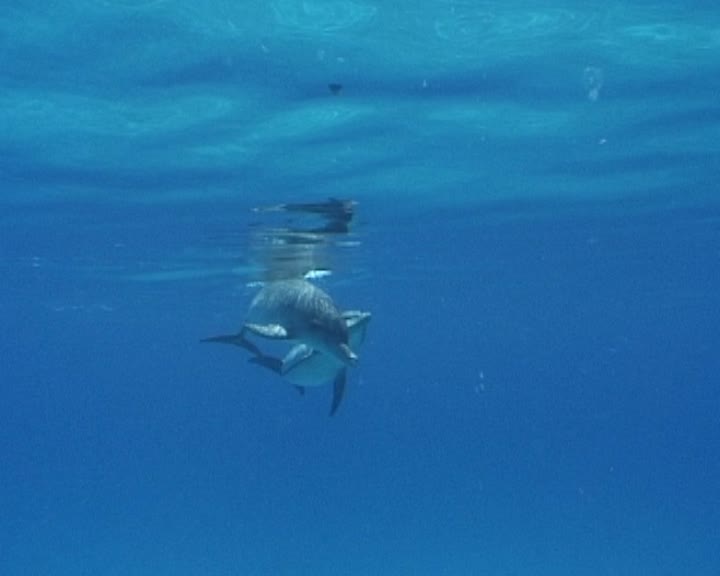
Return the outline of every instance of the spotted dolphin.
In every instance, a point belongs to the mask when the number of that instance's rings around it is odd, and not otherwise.
[[[344,396],[347,377],[347,367],[343,362],[334,357],[314,349],[303,343],[297,344],[282,358],[267,355],[241,331],[240,333],[212,337],[202,340],[206,342],[217,342],[235,345],[243,348],[254,354],[248,361],[262,366],[278,374],[297,388],[303,394],[306,387],[318,387],[333,381],[333,397],[330,416],[336,412]],[[368,324],[371,317],[370,312],[346,311],[342,315],[348,329],[349,343],[356,350],[364,341]]]
[[[309,321],[314,327],[310,330],[295,330],[299,318],[305,322],[305,315],[314,310],[319,311],[319,316],[334,316],[335,306],[326,294],[307,281],[280,281],[266,286],[251,303],[248,319],[239,333],[204,338],[202,342],[216,342],[236,345],[244,348],[253,354],[249,361],[272,370],[294,385],[302,392],[307,387],[317,387],[333,381],[333,399],[330,415],[334,414],[343,399],[347,377],[347,366],[353,364],[357,358],[354,352],[364,341],[367,325],[372,315],[368,312],[348,311],[338,314],[344,328],[345,339],[339,355],[333,345],[333,339],[328,345],[328,334],[316,334],[312,331],[330,324],[334,328],[328,333],[337,336],[340,332],[327,317]],[[299,341],[282,359],[266,355],[257,344],[247,337],[247,332],[267,338],[295,340]],[[293,300],[287,294],[295,294],[295,301],[299,309],[286,312],[283,307],[291,306]],[[274,324],[273,320],[283,319],[284,324]],[[352,355],[352,362],[348,361],[345,350]],[[283,283],[280,290],[275,290],[279,283]],[[267,292],[267,287],[272,287],[273,291]],[[312,300],[310,305],[304,299]]]

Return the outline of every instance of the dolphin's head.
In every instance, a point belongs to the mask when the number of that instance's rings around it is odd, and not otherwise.
[[[349,344],[349,331],[345,321],[341,316],[322,322],[318,321],[314,328],[314,339],[313,347],[332,357],[344,366],[352,366],[357,363],[358,357],[353,351]]]
[[[346,323],[348,334],[348,344],[353,349],[357,349],[364,342],[367,328],[367,326],[371,318],[371,313],[354,310],[349,310],[342,313],[342,315]]]

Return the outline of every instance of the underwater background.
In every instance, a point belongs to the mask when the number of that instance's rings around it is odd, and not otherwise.
[[[0,18],[0,574],[5,575],[657,575],[720,575],[720,9],[716,2],[498,1],[230,0],[17,0],[2,2]],[[238,330],[257,288],[256,235],[276,215],[252,209],[287,203],[323,202],[330,197],[356,201],[350,230],[328,244],[321,266],[333,273],[315,280],[344,309],[367,310],[373,315],[341,408],[330,418],[331,384],[300,395],[278,376],[248,363],[245,350],[199,343],[202,337]]]

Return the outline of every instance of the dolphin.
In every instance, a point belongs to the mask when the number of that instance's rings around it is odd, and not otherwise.
[[[257,354],[249,359],[250,362],[265,366],[278,373],[291,383],[302,388],[321,386],[334,379],[340,370],[345,368],[344,364],[337,359],[312,348],[306,344],[301,343],[294,346],[281,360],[262,354]],[[348,329],[349,343],[353,349],[357,349],[364,341],[368,324],[371,318],[371,313],[352,310],[343,312],[342,316]]]
[[[354,365],[358,358],[349,345],[347,324],[340,311],[328,294],[304,279],[290,279],[270,282],[264,286],[251,302],[247,317],[240,334],[249,332],[264,338],[279,340],[291,340],[306,344],[311,348],[335,358],[348,367]]]
[[[344,362],[335,357],[316,350],[304,343],[296,344],[282,359],[264,354],[242,331],[240,333],[213,337],[202,340],[204,342],[217,342],[231,344],[244,348],[253,354],[249,362],[263,366],[280,375],[303,393],[305,388],[324,385],[331,381],[333,382],[333,398],[330,412],[331,416],[336,412],[344,396],[347,377],[347,368]],[[370,312],[346,311],[341,314],[348,331],[349,345],[356,350],[364,341],[368,324],[371,317]]]
[[[277,373],[303,393],[305,388],[324,385],[331,381],[333,382],[333,398],[330,412],[331,416],[336,412],[344,396],[347,377],[347,368],[345,364],[336,358],[328,355],[312,348],[306,344],[302,343],[296,345],[281,359],[261,354],[256,354],[250,358],[249,362],[263,366]],[[348,329],[350,346],[354,349],[358,349],[365,339],[367,326],[372,315],[368,312],[352,311],[346,311],[342,313]]]

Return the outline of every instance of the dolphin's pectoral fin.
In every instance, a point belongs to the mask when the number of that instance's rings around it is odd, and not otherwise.
[[[248,359],[248,362],[262,366],[278,374],[282,374],[282,367],[283,363],[281,359],[261,354],[258,354]]]
[[[358,357],[346,343],[340,343],[339,347],[343,354],[344,358],[346,364],[351,366],[357,363]]]
[[[300,395],[304,395],[305,393],[305,388],[301,386],[295,385],[294,388],[298,391]]]
[[[332,416],[337,410],[344,396],[346,386],[347,374],[347,369],[342,369],[335,378],[333,385],[333,396],[331,408],[329,415]]]
[[[261,337],[272,339],[288,339],[289,337],[287,330],[282,326],[278,324],[268,324],[264,325],[258,324],[245,324],[244,328]]]
[[[253,354],[259,356],[263,355],[261,350],[252,342],[245,337],[245,332],[244,328],[241,332],[234,334],[222,335],[201,339],[200,342],[223,343],[238,346],[244,348]]]
[[[292,373],[295,369],[303,364],[312,356],[317,353],[310,347],[305,344],[298,344],[292,348],[282,360],[282,370],[281,374],[284,375]]]

